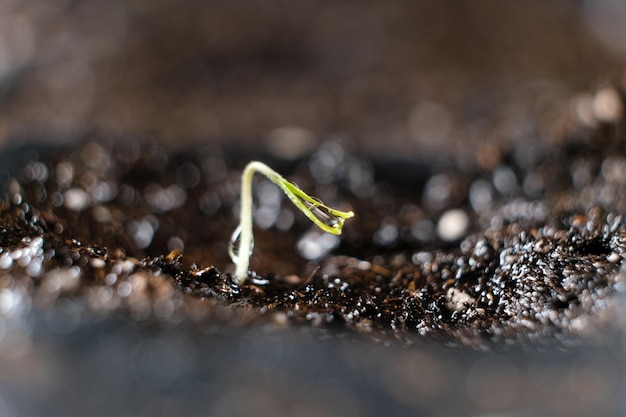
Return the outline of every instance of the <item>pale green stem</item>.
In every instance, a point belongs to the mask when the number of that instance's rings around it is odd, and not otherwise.
[[[246,166],[242,174],[241,195],[240,228],[240,240],[236,265],[235,277],[237,284],[242,284],[248,276],[249,260],[252,249],[253,230],[252,219],[252,179],[255,172],[260,172],[273,181],[271,177],[278,174],[266,165],[259,162],[253,161]]]
[[[353,216],[352,212],[344,212],[330,208],[318,200],[304,193],[301,189],[261,162],[253,161],[246,166],[242,174],[240,224],[238,228],[239,236],[238,254],[231,253],[231,257],[236,265],[234,280],[239,286],[248,278],[249,260],[252,250],[253,240],[252,207],[252,181],[254,173],[258,172],[264,175],[278,186],[289,198],[292,203],[299,209],[313,222],[324,231],[334,234],[341,234],[342,227],[345,220]]]

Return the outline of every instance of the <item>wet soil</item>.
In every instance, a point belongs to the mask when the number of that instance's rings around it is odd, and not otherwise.
[[[626,151],[624,147],[624,120],[620,117],[577,128],[550,140],[541,135],[514,142],[498,141],[455,164],[428,153],[413,162],[378,159],[360,154],[351,142],[341,139],[324,142],[318,149],[299,158],[286,160],[267,154],[246,155],[236,150],[197,145],[187,149],[166,148],[148,140],[93,135],[62,146],[26,145],[3,151],[3,163],[16,166],[13,177],[6,178],[0,216],[0,288],[18,305],[56,311],[62,324],[88,317],[128,316],[137,321],[175,325],[184,321],[207,325],[241,326],[262,323],[280,327],[305,325],[346,329],[380,340],[399,339],[404,343],[425,340],[479,347],[497,344],[568,344],[588,340],[606,329],[614,317],[614,296],[624,281],[623,260],[626,255],[626,236],[623,217],[626,207]],[[356,217],[347,222],[341,239],[320,233],[267,181],[258,177],[255,186],[255,253],[251,262],[252,278],[242,286],[233,285],[227,251],[228,240],[237,223],[239,176],[249,158],[261,158],[310,193],[339,208],[355,210]],[[623,107],[623,92],[610,88],[614,106]]]

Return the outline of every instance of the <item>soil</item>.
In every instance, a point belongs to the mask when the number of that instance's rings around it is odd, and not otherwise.
[[[522,141],[495,140],[474,154],[461,154],[461,163],[439,158],[435,149],[410,162],[361,156],[354,144],[338,138],[297,159],[280,159],[270,153],[247,155],[238,150],[197,145],[187,149],[167,148],[147,140],[92,135],[62,146],[26,145],[3,151],[3,163],[14,166],[14,176],[6,179],[0,224],[0,287],[23,305],[55,310],[65,323],[81,316],[98,317],[128,316],[137,321],[175,325],[184,321],[206,325],[240,326],[261,323],[280,327],[305,325],[347,329],[381,341],[396,339],[409,344],[419,340],[476,347],[510,344],[569,344],[589,340],[611,324],[615,314],[615,294],[624,281],[622,263],[626,252],[626,238],[623,215],[626,209],[626,153],[624,146],[623,91],[607,86],[601,93],[617,99],[608,103],[621,112],[615,117],[595,121],[593,127],[580,123],[556,136],[533,136]],[[340,240],[317,231],[267,180],[256,178],[255,248],[251,279],[241,286],[233,285],[226,246],[236,223],[240,170],[251,157],[261,159],[331,206],[355,211]]]
[[[624,122],[624,8],[617,2],[551,0],[519,3],[492,1],[419,2],[214,1],[0,0],[0,416],[342,416],[625,416],[624,212],[626,175]],[[339,239],[320,232],[260,175],[255,183],[255,249],[251,265],[255,278],[239,288],[231,284],[227,241],[236,227],[241,169],[252,159],[265,162],[332,206],[356,212]]]

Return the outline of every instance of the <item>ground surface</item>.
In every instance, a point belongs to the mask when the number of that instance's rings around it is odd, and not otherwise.
[[[623,100],[626,8],[618,2],[543,0],[512,4],[495,1],[275,1],[111,0],[0,0],[0,183],[6,196],[0,209],[0,416],[318,416],[605,416],[624,415],[624,224],[625,166]],[[240,289],[231,285],[227,245],[236,221],[240,170],[251,159],[262,159],[331,205],[356,211],[340,241],[320,234],[268,184],[259,179],[256,189],[255,252],[251,266],[258,278]]]
[[[351,153],[347,142],[330,141],[310,155],[289,162],[274,160],[283,173],[326,201],[354,210],[358,215],[347,223],[343,239],[321,234],[281,198],[277,188],[262,179],[256,182],[258,244],[252,265],[254,279],[239,287],[232,283],[226,247],[236,221],[241,156],[208,146],[179,152],[134,140],[105,140],[94,138],[52,149],[36,147],[7,152],[6,159],[25,159],[16,179],[10,179],[2,211],[2,287],[32,301],[36,308],[51,308],[59,302],[90,314],[129,314],[139,320],[204,321],[229,311],[228,322],[266,320],[285,326],[306,322],[316,326],[343,326],[380,337],[391,334],[408,342],[419,335],[442,339],[449,343],[481,346],[490,341],[556,343],[597,334],[612,317],[611,298],[623,279],[621,264],[625,254],[624,209],[626,166],[621,120],[613,120],[548,143],[537,139],[509,149],[494,147],[490,151],[495,162],[486,167],[481,153],[468,157],[468,166],[452,170],[435,162],[398,166],[391,162],[366,159]],[[623,105],[620,91],[604,88],[610,105],[619,111]]]

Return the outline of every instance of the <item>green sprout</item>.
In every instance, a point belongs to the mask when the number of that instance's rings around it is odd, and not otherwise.
[[[264,175],[281,189],[289,198],[291,202],[315,224],[324,231],[336,235],[341,234],[345,220],[354,216],[352,211],[345,212],[334,209],[327,206],[317,198],[309,196],[295,184],[289,181],[265,164],[257,161],[252,161],[245,168],[242,174],[240,223],[233,233],[229,249],[229,254],[236,267],[234,278],[235,283],[241,285],[248,277],[249,261],[253,248],[252,207],[252,179],[254,174],[258,172]]]

